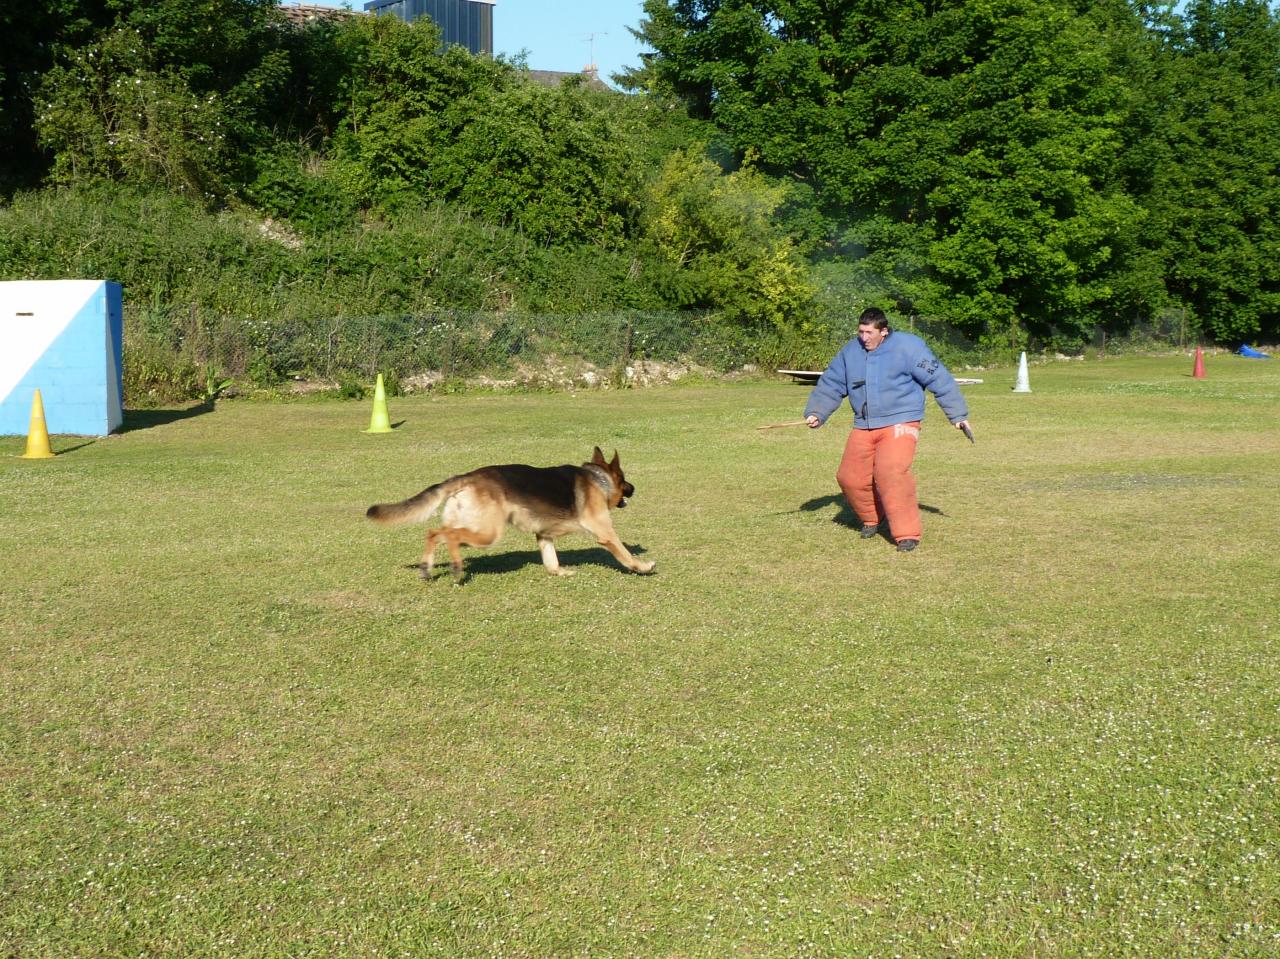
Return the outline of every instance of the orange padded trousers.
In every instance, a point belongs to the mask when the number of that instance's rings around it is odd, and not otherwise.
[[[918,442],[920,423],[916,421],[869,430],[856,428],[851,431],[837,474],[837,480],[847,500],[863,524],[875,525],[887,517],[891,536],[896,541],[921,538],[922,528],[916,493],[916,481],[911,469]]]

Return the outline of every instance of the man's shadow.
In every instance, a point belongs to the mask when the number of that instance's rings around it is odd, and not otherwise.
[[[862,525],[842,493],[812,498],[798,506],[797,512],[816,512],[833,505],[838,506],[837,512],[832,518],[832,522],[854,530],[860,530]],[[918,505],[922,511],[941,516],[946,516],[944,511],[936,507],[922,503]],[[888,530],[882,531],[880,535],[888,538]]]
[[[463,546],[463,583],[467,581],[474,575],[509,574],[531,566],[543,567],[541,556],[537,550],[527,551],[518,549],[495,553],[482,553],[469,550]],[[559,564],[562,568],[593,566],[610,568],[622,575],[629,574],[604,547],[586,547],[566,550],[557,548]],[[451,577],[450,563],[446,552],[440,548],[432,579]],[[624,544],[634,556],[644,556],[645,548]],[[420,563],[410,563],[403,568],[421,571]]]

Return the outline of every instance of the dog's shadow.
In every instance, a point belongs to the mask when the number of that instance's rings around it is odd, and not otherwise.
[[[861,529],[861,523],[842,493],[813,498],[799,505],[797,512],[817,512],[833,505],[838,506],[838,510],[832,518],[832,522],[855,530]],[[946,516],[944,511],[936,507],[922,503],[918,505],[922,511],[941,516]],[[888,538],[888,532],[883,532],[879,535]]]
[[[464,546],[463,561],[463,576],[460,582],[465,583],[474,575],[510,574],[531,566],[544,567],[539,551],[512,550],[494,553],[466,552]],[[574,549],[556,549],[561,568],[592,566],[607,567],[620,574],[629,574],[604,547],[585,547]],[[443,562],[437,562],[431,579],[451,578],[451,568],[447,556]],[[624,544],[634,556],[643,556],[646,551],[641,547]],[[422,568],[419,563],[409,563],[404,568],[420,572]]]

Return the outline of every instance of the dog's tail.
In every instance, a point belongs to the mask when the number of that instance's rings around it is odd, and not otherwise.
[[[452,493],[458,485],[458,476],[429,487],[416,495],[398,503],[388,504],[377,504],[369,507],[365,514],[367,518],[379,524],[390,525],[424,520],[437,510],[446,497]]]

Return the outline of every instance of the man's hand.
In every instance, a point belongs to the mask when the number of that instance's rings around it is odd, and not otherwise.
[[[971,443],[976,442],[968,420],[968,419],[959,421],[954,424],[955,428],[963,432],[965,436],[969,439]]]
[[[805,421],[810,428],[817,428],[821,425],[821,421],[816,415],[810,414],[805,419]]]

